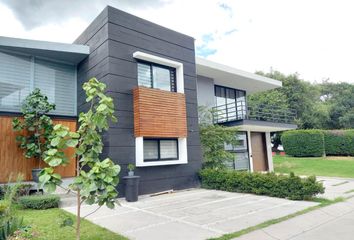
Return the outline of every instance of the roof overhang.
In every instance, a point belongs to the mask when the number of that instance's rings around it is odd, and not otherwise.
[[[280,123],[276,123],[267,121],[247,120],[238,120],[236,121],[226,122],[221,125],[225,125],[223,126],[238,127],[241,131],[262,132],[277,132],[281,131],[292,130],[297,128],[297,124]]]
[[[4,50],[18,52],[25,54],[47,58],[70,63],[77,64],[89,55],[90,51],[89,46],[83,45],[51,42],[34,40],[14,38],[0,36],[0,50]]]
[[[196,67],[197,75],[208,77],[214,79],[214,84],[228,87],[233,88],[244,90],[248,93],[252,93],[264,91],[280,87],[281,87],[283,82],[269,78],[241,70],[225,65],[221,64],[202,58],[196,57]]]

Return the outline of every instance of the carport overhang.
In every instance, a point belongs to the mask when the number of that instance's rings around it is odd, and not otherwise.
[[[267,121],[249,120],[235,120],[237,121],[233,121],[222,123],[221,125],[232,127],[238,127],[240,131],[262,132],[277,132],[281,131],[292,130],[297,128],[297,124],[279,123],[271,122]]]
[[[90,51],[89,46],[76,44],[72,44],[52,42],[35,40],[23,39],[6,37],[0,36],[0,50],[14,52],[18,52],[22,54],[26,54],[39,57],[46,58],[73,64],[77,64],[81,62],[85,58],[89,55]]]

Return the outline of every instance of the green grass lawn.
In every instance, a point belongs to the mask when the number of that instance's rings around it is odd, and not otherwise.
[[[34,238],[40,240],[66,240],[75,239],[75,230],[71,227],[60,227],[60,216],[64,214],[74,216],[60,209],[56,208],[55,209],[41,210],[24,210],[18,209],[16,213],[24,218],[24,224],[32,227],[34,231],[38,233],[39,237]],[[109,240],[127,240],[127,238],[114,233],[106,229],[92,223],[88,221],[84,220],[82,223],[81,232],[81,240],[98,240],[102,239]]]
[[[274,166],[275,172],[282,173],[288,173],[293,172],[298,175],[311,175],[322,176],[339,177],[343,177],[354,178],[354,157],[315,157],[299,158],[287,156],[273,156]]]

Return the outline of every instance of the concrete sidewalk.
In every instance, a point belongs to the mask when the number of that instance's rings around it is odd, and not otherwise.
[[[318,203],[302,201],[290,201],[290,200],[245,194],[202,189],[194,189],[186,191],[179,191],[174,193],[152,197],[139,197],[139,201],[134,203],[128,203],[121,199],[122,206],[112,210],[104,207],[87,218],[94,223],[113,231],[124,235],[131,239],[156,240],[184,240],[188,239],[195,240],[199,240],[220,236],[224,234],[238,231],[258,224],[268,220],[285,216],[304,209],[308,207],[317,205]],[[98,206],[83,206],[82,211],[83,216],[93,211]],[[75,207],[66,207],[64,209],[75,214]]]
[[[332,199],[332,200],[338,197],[342,197],[347,198],[353,195],[354,195],[354,179],[352,178],[348,178],[328,177],[317,177],[317,180],[322,182],[325,188],[325,193],[323,194],[318,196],[318,197],[322,197],[328,199]]]
[[[263,229],[252,232],[235,239],[240,240],[319,240],[354,240],[354,197],[344,202],[342,202],[325,207],[291,219],[268,227]]]

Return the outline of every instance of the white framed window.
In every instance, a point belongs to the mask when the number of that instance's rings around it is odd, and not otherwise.
[[[150,138],[136,137],[136,166],[140,167],[149,166],[169,165],[180,164],[184,164],[188,163],[187,156],[187,142],[186,138]]]
[[[144,162],[155,161],[163,161],[174,160],[178,160],[178,139],[153,139],[145,138],[143,142],[144,154]]]
[[[143,62],[147,63],[147,65],[139,67],[139,63],[138,64],[138,79],[139,85],[141,85],[170,91],[174,91],[180,93],[184,93],[184,86],[183,65],[182,63],[143,52],[138,51],[133,53],[133,57],[138,60],[138,62]],[[149,63],[152,67],[148,68]]]
[[[175,77],[176,73],[176,69],[171,67],[156,64],[149,62],[142,61],[138,61],[138,85],[142,86],[159,89],[167,91],[176,92],[176,79]]]

